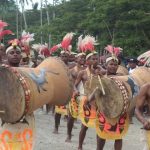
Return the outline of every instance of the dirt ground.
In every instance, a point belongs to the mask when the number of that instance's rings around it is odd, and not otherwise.
[[[75,127],[73,130],[72,135],[73,133],[72,141],[71,143],[67,143],[65,142],[67,130],[67,126],[66,128],[67,123],[62,117],[59,129],[59,134],[54,134],[52,133],[54,129],[54,117],[51,112],[48,114],[46,114],[45,110],[43,111],[40,109],[39,109],[33,114],[35,114],[36,126],[36,138],[35,143],[34,150],[77,150],[78,144],[78,137],[80,129],[81,124],[79,120],[75,123]],[[142,135],[141,131],[142,131],[141,127],[142,127],[140,123],[134,118],[134,120],[133,118],[134,124],[131,124],[127,135],[125,137],[123,141],[123,150],[143,150],[144,144],[141,140]],[[87,132],[87,133],[83,147],[84,150],[96,150],[96,134],[94,129],[90,128],[89,128]],[[104,150],[113,150],[113,141],[107,141]]]

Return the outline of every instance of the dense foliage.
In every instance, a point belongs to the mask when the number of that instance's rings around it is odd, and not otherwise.
[[[90,34],[96,37],[99,43],[97,47],[98,51],[103,51],[104,47],[108,44],[114,44],[115,46],[119,46],[124,49],[124,53],[127,55],[133,55],[135,56],[144,51],[148,50],[150,47],[150,1],[146,0],[109,0],[79,0],[61,1],[55,0],[55,5],[43,5],[42,10],[42,14],[40,9],[37,9],[37,4],[33,6],[33,9],[25,11],[26,16],[26,20],[28,27],[28,31],[36,34],[36,42],[41,42],[41,36],[42,38],[42,42],[48,42],[48,37],[50,33],[50,42],[51,46],[60,42],[63,36],[68,32],[75,32],[76,34],[74,42],[74,50],[76,49],[76,45],[77,37],[81,34]],[[16,15],[18,11],[18,8],[14,0],[0,0],[0,7],[1,19],[8,22],[10,25],[9,29],[12,29],[15,34],[16,32]],[[22,31],[25,27],[22,13],[25,13],[19,11],[18,16],[19,33],[21,34]],[[47,17],[47,9],[49,14],[50,24],[48,24]],[[42,25],[41,22],[41,13],[42,15]]]

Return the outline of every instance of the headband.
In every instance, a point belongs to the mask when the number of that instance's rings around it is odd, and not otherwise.
[[[75,56],[78,57],[84,55],[85,57],[86,54],[82,52],[83,53],[79,53]]]
[[[86,60],[90,57],[96,54],[99,54],[95,51],[91,53],[90,53],[86,56]]]
[[[107,63],[112,60],[114,60],[118,62],[118,59],[113,57],[109,57],[106,59],[106,63]]]
[[[11,46],[6,49],[6,54],[8,54],[8,52],[12,50],[13,49],[14,49],[14,46]],[[21,53],[21,49],[17,46],[15,46],[16,50],[17,48]]]

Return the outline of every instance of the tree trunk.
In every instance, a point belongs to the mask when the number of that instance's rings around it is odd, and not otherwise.
[[[48,8],[47,0],[45,0],[46,8],[47,19],[48,27],[50,25],[50,21]],[[48,36],[48,46],[50,49],[50,33]]]
[[[42,13],[43,15],[42,10],[42,6],[43,0],[41,0],[41,6],[40,13],[40,17],[41,29],[41,36],[40,37],[41,41],[41,45],[43,42],[42,31],[43,23]]]
[[[22,12],[24,21],[25,30],[27,30],[28,26],[27,28],[27,24],[26,17],[24,7],[24,2],[21,1]]]
[[[18,28],[18,21],[19,23],[18,18],[18,0],[16,0],[16,6],[17,4],[16,13],[16,28],[17,40],[19,36],[18,33],[19,35]]]
[[[53,19],[55,19],[55,4],[56,4],[55,0],[53,0]]]

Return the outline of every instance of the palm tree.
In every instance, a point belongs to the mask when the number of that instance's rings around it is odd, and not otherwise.
[[[33,1],[31,0],[19,0],[20,5],[21,3],[22,13],[24,21],[25,30],[27,30],[27,28],[28,28],[26,19],[25,8],[24,7],[26,3],[28,6],[29,2],[32,2],[32,6],[33,5]]]
[[[56,16],[55,11],[55,6],[61,2],[58,0],[53,0],[53,18],[54,20]]]

